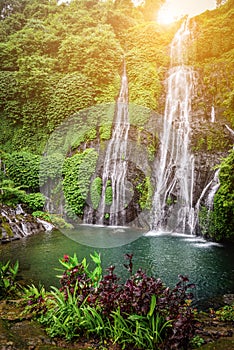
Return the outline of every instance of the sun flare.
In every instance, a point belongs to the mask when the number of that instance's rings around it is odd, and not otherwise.
[[[162,7],[159,12],[157,17],[157,21],[159,24],[166,25],[170,24],[175,21],[176,21],[177,17],[173,12],[172,10],[167,7]]]

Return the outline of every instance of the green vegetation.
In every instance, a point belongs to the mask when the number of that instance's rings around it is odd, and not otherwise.
[[[75,215],[82,215],[89,189],[91,177],[94,173],[96,167],[96,163],[98,156],[97,152],[93,149],[87,149],[82,153],[73,155],[71,158],[66,158],[63,168],[64,179],[63,182],[63,189],[66,201],[66,208],[68,215],[72,217]]]
[[[216,233],[215,238],[221,240],[228,239],[234,241],[234,150],[232,150],[227,158],[224,159],[220,166],[219,181],[220,179],[220,187],[214,198],[214,209],[215,225]]]
[[[66,220],[62,217],[54,214],[50,214],[50,213],[43,211],[37,210],[32,213],[32,215],[33,217],[41,219],[49,222],[53,224],[56,228],[61,229],[72,229],[73,227],[73,225],[65,221]]]
[[[10,296],[10,295],[13,296],[17,289],[16,278],[18,272],[19,266],[18,262],[17,262],[13,265],[12,266],[9,260],[6,264],[4,264],[0,261],[0,299],[6,298]]]
[[[234,177],[234,151],[232,150],[227,158],[223,160],[220,166],[219,178],[220,182],[220,186],[214,198],[214,206],[213,210],[208,211],[208,208],[203,207],[200,213],[200,222],[203,235],[209,238],[211,238],[217,241],[234,241]]]
[[[203,338],[198,335],[195,336],[195,338],[194,336],[190,342],[190,346],[191,345],[193,349],[198,348],[200,348],[205,342]]]
[[[220,309],[216,311],[216,316],[222,321],[234,322],[234,304],[230,305],[226,305],[221,308]]]
[[[40,157],[36,155],[32,154],[28,152],[13,152],[13,153],[6,155],[6,161],[5,159],[6,169],[6,173],[9,178],[13,181],[16,186],[21,186],[33,190],[39,190],[39,175]]]
[[[95,209],[97,209],[100,201],[102,189],[102,179],[100,177],[96,177],[93,181],[91,185],[90,192],[92,207]]]
[[[109,179],[107,182],[105,196],[105,201],[106,205],[111,205],[112,203],[112,195],[113,197],[111,182]]]
[[[190,291],[195,285],[188,282],[187,277],[180,275],[180,279],[175,288],[171,289],[166,287],[161,280],[149,276],[139,268],[134,274],[133,269],[132,254],[128,254],[124,257],[129,261],[125,266],[129,272],[129,276],[125,282],[121,283],[119,278],[114,274],[114,265],[107,268],[107,274],[103,276],[100,255],[95,252],[91,257],[95,267],[91,270],[85,258],[80,263],[75,255],[71,256],[65,255],[60,261],[63,267],[62,274],[58,276],[60,280],[60,288],[51,287],[51,291],[46,292],[43,286],[36,287],[32,285],[24,289],[23,296],[26,313],[34,317],[44,325],[48,334],[52,337],[62,337],[69,341],[82,339],[84,337],[99,339],[102,343],[109,341],[120,345],[123,349],[127,346],[135,346],[140,349],[153,349],[157,347],[170,348],[186,348],[193,337],[195,330],[195,323],[194,312],[187,300],[193,296]]]
[[[234,115],[233,92],[234,87],[233,82],[233,47],[232,43],[234,39],[234,25],[233,19],[234,15],[233,0],[228,0],[223,6],[219,6],[215,11],[208,11],[195,18],[196,23],[191,24],[195,26],[194,37],[190,44],[190,63],[198,69],[199,73],[199,83],[198,100],[201,96],[203,101],[210,101],[204,104],[203,109],[206,115],[210,112],[207,109],[213,104],[220,115],[229,122],[234,129]]]
[[[45,198],[39,191],[39,177],[40,157],[31,153],[21,151],[23,152],[14,152],[10,154],[3,153],[2,157],[2,161],[4,165],[4,172],[2,172],[2,177],[0,181],[0,203],[4,204],[15,207],[19,203],[23,203],[27,205],[32,211],[38,210],[42,210],[44,206],[45,202]]]
[[[14,183],[10,180],[3,180],[0,184],[0,203],[3,204],[13,207],[14,207],[19,203],[23,203],[27,205],[31,210],[42,210],[44,206],[45,202],[45,197],[40,192],[32,193],[27,193],[19,187],[16,187]]]
[[[5,151],[24,150],[40,153],[43,149],[50,133],[64,120],[80,110],[100,103],[113,102],[118,94],[123,54],[126,58],[132,90],[130,101],[155,109],[161,92],[161,72],[165,71],[169,61],[165,60],[168,45],[173,35],[174,29],[170,33],[156,24],[149,22],[150,17],[158,10],[163,1],[159,0],[153,2],[148,0],[135,8],[129,0],[128,5],[121,1],[79,1],[73,0],[66,4],[57,5],[57,1],[23,0],[21,7],[15,0],[10,0],[2,5],[2,12],[0,22],[0,102],[0,114],[3,121],[0,131],[2,147]]]
[[[137,191],[140,193],[139,204],[141,209],[150,209],[152,204],[153,188],[149,177],[145,177],[144,181],[139,183],[138,184],[136,187]]]
[[[127,262],[124,266],[128,271],[129,275],[126,280],[121,279],[114,273],[115,267],[111,265],[107,270],[107,274],[103,272],[100,253],[94,252],[91,256],[91,265],[85,258],[79,262],[76,255],[72,256],[65,255],[59,261],[63,268],[57,269],[59,273],[60,289],[52,286],[48,292],[43,285],[22,285],[16,280],[19,269],[18,261],[13,266],[9,261],[5,263],[0,262],[0,298],[4,305],[20,303],[20,309],[16,311],[17,319],[33,319],[41,323],[50,337],[55,339],[57,344],[63,343],[63,338],[67,341],[66,346],[76,346],[88,339],[98,341],[98,347],[105,349],[111,345],[118,345],[123,349],[130,346],[139,349],[195,349],[203,345],[208,340],[201,338],[199,326],[205,316],[215,320],[215,326],[219,328],[218,321],[224,330],[224,323],[229,326],[233,321],[233,305],[226,305],[216,310],[210,309],[210,315],[203,312],[199,313],[191,305],[193,296],[191,292],[195,285],[189,282],[186,276],[179,275],[179,281],[174,288],[167,288],[161,280],[148,275],[140,268],[134,273],[133,268],[133,254],[124,255]],[[7,315],[15,315],[10,308]]]

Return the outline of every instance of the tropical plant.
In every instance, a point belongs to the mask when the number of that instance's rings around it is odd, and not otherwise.
[[[77,292],[77,296],[76,294],[78,304],[82,303],[86,297],[93,293],[95,289],[98,285],[102,275],[101,261],[100,256],[97,252],[93,252],[95,253],[90,255],[92,261],[96,264],[94,270],[90,271],[85,257],[79,264],[76,254],[72,257],[67,255],[64,255],[63,259],[58,260],[66,269],[60,277],[59,275],[61,287],[60,290],[65,292],[64,293],[66,297],[69,291],[72,295]]]
[[[4,264],[5,263],[0,262],[0,299],[8,297],[15,292],[16,292],[17,287],[16,278],[18,271],[19,267],[18,260],[13,266],[9,260],[8,262]]]
[[[28,208],[29,208],[34,211],[43,209],[43,207],[45,203],[45,199],[44,195],[39,192],[37,193],[26,193],[24,189],[23,191],[24,186],[20,186],[16,187],[13,182],[12,180],[3,180],[0,184],[0,203],[14,207],[18,204],[26,204]]]
[[[47,293],[44,286],[40,285],[38,287],[33,284],[23,288],[22,293],[24,309],[24,314],[30,314],[31,317],[38,317],[43,314],[45,314],[47,310],[47,306],[46,301],[48,298],[49,293]]]

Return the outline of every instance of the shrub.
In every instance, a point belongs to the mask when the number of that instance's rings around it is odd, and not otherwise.
[[[161,280],[150,277],[140,268],[133,274],[132,254],[125,255],[128,263],[124,265],[128,270],[130,275],[124,283],[120,283],[120,278],[114,273],[115,267],[111,266],[107,268],[107,273],[102,276],[100,255],[95,252],[91,257],[96,266],[91,272],[85,259],[80,263],[75,254],[72,258],[66,254],[60,262],[66,270],[59,276],[61,288],[59,289],[53,287],[53,291],[48,295],[46,303],[46,311],[40,314],[40,321],[46,325],[49,336],[63,336],[68,340],[78,337],[91,335],[103,339],[110,339],[124,347],[128,345],[136,346],[140,349],[155,349],[156,345],[163,349],[173,349],[186,348],[194,335],[195,324],[193,311],[188,300],[193,297],[189,290],[195,286],[190,284],[186,276],[179,275],[179,280],[174,289],[167,288]]]
[[[16,187],[12,180],[3,180],[0,184],[0,203],[2,203],[8,205],[14,208],[17,204],[22,203],[26,204],[30,209],[34,210],[38,210],[42,209],[45,203],[45,199],[44,195],[39,192],[35,193],[26,193],[21,187],[21,186]]]
[[[46,199],[43,194],[42,194],[39,192],[37,193],[24,194],[26,195],[21,199],[23,203],[27,204],[30,209],[34,210],[34,211],[43,209],[43,208],[45,204]]]
[[[17,204],[21,202],[22,204],[22,198],[24,198],[26,194],[24,190],[22,190],[20,186],[16,188],[12,180],[3,180],[0,184],[0,203],[8,205],[12,207],[16,206]]]

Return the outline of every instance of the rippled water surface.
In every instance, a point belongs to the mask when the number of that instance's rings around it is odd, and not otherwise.
[[[86,257],[90,260],[88,256],[96,250],[101,253],[103,269],[112,264],[116,266],[116,272],[123,277],[127,277],[127,272],[123,265],[125,261],[124,254],[129,253],[134,253],[134,269],[141,267],[150,275],[161,278],[168,286],[173,287],[177,282],[178,274],[188,275],[191,282],[196,284],[195,298],[198,304],[202,304],[207,299],[226,293],[234,293],[234,261],[233,246],[212,243],[196,237],[176,234],[159,234],[150,232],[143,235],[138,231],[130,229],[120,228],[115,229],[87,227],[82,227],[76,232],[64,234],[58,231],[36,235],[4,245],[0,245],[0,252],[1,260],[20,260],[20,278],[36,283],[40,282],[47,286],[58,285],[58,278],[54,277],[59,273],[55,269],[60,267],[58,260],[65,254],[72,255],[76,253],[79,259]],[[88,246],[88,242],[93,246]]]

